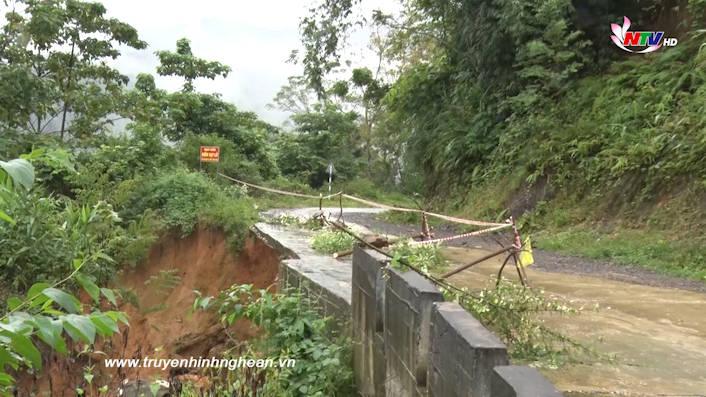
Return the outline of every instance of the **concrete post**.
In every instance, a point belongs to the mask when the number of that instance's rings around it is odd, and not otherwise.
[[[386,358],[386,392],[388,397],[405,396],[427,396],[427,370],[430,348],[430,326],[432,307],[434,302],[444,301],[440,291],[430,282],[419,274],[411,271],[403,273],[390,269],[385,292],[385,336]]]
[[[497,397],[491,390],[491,380],[495,366],[508,364],[506,347],[500,340],[469,313],[457,303],[448,302],[436,303],[432,314],[431,349],[431,363],[429,369],[429,395],[435,397]]]
[[[524,366],[498,366],[494,368],[492,380],[492,397],[563,397],[563,394],[558,391],[546,378],[539,373],[536,369]]]
[[[384,307],[383,303],[385,283],[382,272],[388,258],[374,251],[355,247],[353,252],[352,269],[352,313],[354,370],[358,392],[363,396],[378,396],[383,397],[385,393],[384,387],[385,375],[384,318]]]

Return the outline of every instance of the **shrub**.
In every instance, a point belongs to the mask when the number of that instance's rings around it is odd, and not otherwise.
[[[189,235],[200,222],[205,225],[221,227],[235,246],[242,240],[251,224],[258,218],[251,202],[244,196],[244,192],[236,187],[221,187],[204,174],[179,169],[157,175],[154,179],[147,180],[138,188],[124,211],[127,217],[135,219],[150,208],[160,216],[165,227],[179,231],[182,236]]]
[[[398,263],[400,259],[405,260],[425,273],[436,271],[442,269],[447,266],[447,261],[443,258],[439,244],[410,244],[410,240],[402,240],[392,246],[391,252],[394,258],[393,259],[392,265],[403,270],[409,270]]]
[[[458,294],[445,290],[446,300],[456,300],[480,321],[496,333],[508,345],[510,354],[514,358],[528,362],[536,362],[540,364],[555,367],[577,350],[584,352],[588,349],[560,333],[546,327],[542,316],[549,314],[568,314],[578,312],[556,297],[547,297],[542,290],[527,288],[504,279],[496,288],[487,288],[480,291],[475,298],[460,298]]]
[[[352,249],[355,239],[347,233],[338,230],[324,229],[316,234],[311,240],[311,247],[318,252],[327,254],[331,254]]]
[[[104,200],[108,200],[113,204],[117,204],[113,199],[113,193],[117,187],[142,176],[151,176],[155,174],[161,169],[177,163],[172,150],[162,143],[157,133],[149,129],[143,128],[133,130],[133,137],[108,138],[96,147],[88,147],[80,149],[80,153],[77,157],[77,167],[78,173],[72,175],[67,179],[73,187],[73,191],[81,202],[88,203]]]
[[[223,323],[231,325],[236,321],[244,319],[261,328],[262,332],[259,337],[248,343],[249,353],[257,357],[295,359],[297,364],[293,367],[267,368],[248,373],[241,371],[228,371],[228,391],[245,396],[283,396],[288,397],[311,396],[345,396],[354,395],[351,364],[350,341],[336,336],[331,327],[331,319],[322,317],[314,310],[309,299],[294,291],[273,294],[265,290],[254,291],[252,285],[235,285],[225,291],[216,299],[215,304]],[[212,298],[197,298],[194,308],[204,308],[213,303]]]

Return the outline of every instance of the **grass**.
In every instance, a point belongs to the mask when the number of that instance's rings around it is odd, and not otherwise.
[[[355,239],[347,233],[336,230],[324,229],[312,237],[311,242],[311,247],[316,251],[325,254],[332,254],[352,249]]]
[[[440,249],[440,245],[436,244],[410,244],[410,240],[402,240],[393,245],[390,251],[393,256],[392,266],[404,271],[410,270],[407,267],[399,263],[400,258],[405,260],[414,266],[420,269],[425,273],[427,273],[439,271],[447,267],[447,262],[444,258]]]
[[[587,226],[573,226],[560,231],[556,230],[549,230],[537,233],[533,237],[537,246],[547,250],[578,255],[590,258],[613,261],[620,264],[636,265],[670,275],[706,281],[706,246],[702,239],[682,240],[671,239],[666,233],[644,229],[637,229],[617,228],[609,232],[602,232]]]

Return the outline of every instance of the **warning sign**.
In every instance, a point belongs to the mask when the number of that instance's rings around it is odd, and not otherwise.
[[[219,162],[220,156],[220,147],[216,146],[200,146],[200,162]]]

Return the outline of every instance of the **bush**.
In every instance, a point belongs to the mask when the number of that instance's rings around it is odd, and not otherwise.
[[[149,129],[141,128],[133,130],[133,137],[107,138],[99,146],[82,148],[77,158],[78,163],[76,167],[79,172],[67,178],[80,202],[89,203],[105,199],[114,204],[120,204],[113,199],[113,194],[117,188],[124,184],[129,184],[136,178],[155,175],[160,169],[176,164],[176,160],[173,156],[173,151],[162,143],[157,133]]]
[[[330,318],[323,318],[314,310],[309,299],[295,291],[273,294],[265,290],[254,291],[251,285],[236,285],[221,293],[215,303],[223,323],[231,325],[236,321],[244,319],[261,328],[262,332],[258,338],[248,343],[248,353],[259,358],[287,358],[297,360],[294,367],[267,368],[248,373],[241,371],[228,371],[228,391],[236,395],[301,397],[306,396],[354,396],[351,360],[350,341],[336,336],[331,327]],[[194,304],[195,308],[208,306],[212,298],[198,298]]]
[[[60,202],[54,197],[43,197],[37,193],[18,193],[16,199],[6,204],[5,210],[14,220],[16,224],[3,224],[0,228],[0,266],[2,277],[16,292],[24,292],[34,283],[40,281],[54,281],[68,273],[71,269],[71,262],[74,257],[72,243],[67,237],[66,232],[61,226],[64,220],[62,216]]]
[[[121,220],[108,203],[100,202],[92,206],[79,206],[70,201],[43,196],[40,192],[18,193],[17,199],[7,203],[6,211],[14,220],[15,224],[6,224],[0,227],[0,267],[3,279],[14,291],[23,292],[36,282],[55,282],[72,271],[72,261],[76,258],[87,260],[82,271],[100,283],[104,283],[111,279],[120,264],[133,264],[143,258],[155,237],[147,222],[128,223],[126,228],[121,227]],[[102,252],[101,256],[92,256],[96,252]]]
[[[543,291],[524,287],[504,279],[496,288],[487,288],[480,291],[476,298],[466,298],[460,299],[457,294],[446,291],[446,300],[456,300],[480,321],[500,336],[503,341],[508,345],[510,354],[514,358],[527,362],[533,362],[554,367],[559,365],[576,350],[586,351],[586,348],[557,332],[546,327],[542,316],[549,313],[558,314],[568,314],[578,312],[555,297],[546,297]]]
[[[393,266],[403,270],[409,270],[408,268],[398,263],[400,259],[405,260],[425,273],[441,270],[447,266],[447,261],[443,258],[439,244],[410,244],[410,240],[403,240],[393,245],[391,251],[394,258],[392,264]]]
[[[316,234],[311,240],[311,247],[318,252],[327,254],[331,254],[352,249],[355,239],[347,233],[338,230],[324,229]]]
[[[179,169],[157,175],[154,179],[147,180],[138,188],[124,212],[128,218],[135,219],[150,208],[160,216],[165,227],[176,230],[183,236],[189,235],[199,223],[210,226],[217,226],[222,228],[234,246],[238,246],[246,234],[248,228],[258,218],[252,204],[245,196],[243,191],[236,187],[221,187],[204,174]]]

